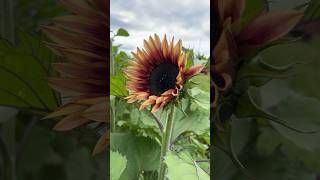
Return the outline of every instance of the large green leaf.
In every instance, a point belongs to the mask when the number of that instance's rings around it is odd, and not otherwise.
[[[121,73],[118,73],[120,74],[110,76],[110,95],[119,96],[127,96],[128,94],[128,92],[126,88],[126,80],[125,76]]]
[[[207,110],[209,110],[210,106],[210,76],[208,75],[197,75],[188,80],[188,82],[186,85],[188,93],[199,106]]]
[[[208,174],[202,169],[200,167],[192,158],[191,156],[185,153],[181,153],[177,154],[173,152],[168,152],[165,158],[165,162],[168,168],[168,171],[166,177],[167,177],[171,180],[176,180],[180,179],[187,180],[208,180],[210,179],[210,175]]]
[[[260,134],[257,140],[257,142],[256,146],[258,154],[262,157],[267,157],[265,158],[272,156],[280,151],[282,155],[285,154],[289,161],[294,162],[301,162],[308,166],[308,168],[310,168],[316,171],[319,171],[320,167],[319,157],[319,149],[311,151],[308,150],[302,147],[299,147],[292,141],[283,136],[276,130],[272,128],[268,127],[261,127],[260,130]]]
[[[143,137],[138,137],[132,134],[126,133],[111,133],[111,150],[117,151],[127,158],[128,162],[127,167],[121,176],[119,180],[137,180],[142,171],[156,171],[158,168],[160,157],[160,148],[159,144],[155,141],[149,138]]]
[[[303,20],[306,21],[316,21],[320,20],[320,2],[317,0],[310,0],[308,8],[305,10],[305,14]]]
[[[242,16],[241,23],[244,26],[248,24],[252,19],[262,11],[265,6],[264,1],[265,0],[246,0],[246,4],[245,9]]]
[[[111,151],[110,154],[110,162],[111,166],[110,169],[111,180],[118,180],[125,169],[127,164],[127,159],[118,152]]]
[[[172,135],[172,139],[175,140],[182,134],[187,132],[191,132],[195,133],[199,135],[205,133],[203,132],[209,131],[210,126],[209,115],[209,111],[206,110],[204,111],[199,110],[199,108],[190,109],[186,109],[182,107],[184,110],[186,114],[184,114],[181,110],[177,110],[175,114],[174,128],[173,131]],[[190,104],[195,104],[188,101],[183,101],[181,102],[184,106]]]
[[[300,129],[304,129],[312,131],[315,130],[320,130],[320,123],[319,116],[320,118],[320,113],[317,108],[320,107],[320,100],[310,97],[305,97],[300,95],[296,93],[288,93],[289,95],[282,99],[277,104],[272,107],[269,107],[273,113],[282,118],[295,127]],[[320,133],[308,134],[301,134],[284,127],[278,124],[272,122],[271,123],[282,136],[288,139],[300,147],[308,150],[313,151],[320,148],[320,144],[318,142],[320,138]],[[270,95],[270,92],[264,94],[265,96]],[[272,97],[277,98],[278,95],[275,95]]]
[[[42,41],[42,38],[34,37],[22,32],[20,35],[20,43],[16,47],[12,45],[5,40],[0,40],[0,105],[9,106],[20,108],[33,109],[38,109],[44,111],[48,111],[56,107],[58,103],[54,91],[48,86],[47,79],[48,76],[52,75],[51,64],[54,57],[52,53],[49,49],[45,47]]]

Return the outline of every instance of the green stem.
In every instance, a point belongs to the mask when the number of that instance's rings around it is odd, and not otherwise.
[[[116,109],[115,104],[116,101],[115,98],[113,103],[111,100],[110,98],[110,109],[111,117],[110,115],[111,119],[110,117],[111,132],[115,132],[116,130],[116,116],[115,107]],[[114,76],[115,74],[115,61],[113,51],[112,52],[113,46],[113,38],[111,38],[110,43],[110,72],[111,76]],[[110,85],[111,87],[111,83],[109,83]]]
[[[160,157],[160,164],[158,180],[163,180],[165,179],[166,167],[165,162],[164,164],[164,159],[168,151],[170,151],[170,142],[173,128],[173,124],[175,109],[174,105],[172,105],[171,110],[169,114],[164,133],[163,133],[161,150]]]
[[[115,110],[115,106],[111,107],[113,106],[110,106],[111,113],[110,120],[111,128],[111,132],[115,132],[116,128],[115,116],[116,116]]]

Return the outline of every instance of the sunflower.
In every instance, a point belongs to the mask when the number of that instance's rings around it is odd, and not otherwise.
[[[220,0],[214,2],[213,8],[214,16],[211,23],[215,25],[213,34],[216,41],[213,52],[214,63],[211,67],[211,74],[213,81],[212,86],[215,94],[214,107],[216,104],[217,94],[228,90],[232,86],[232,82],[235,77],[237,68],[245,58],[257,52],[261,48],[282,37],[288,33],[291,29],[295,27],[303,15],[304,12],[292,10],[277,12],[269,12],[265,9],[262,9],[260,13],[250,21],[244,25],[242,21],[243,11],[245,7],[245,0]]]
[[[127,87],[129,91],[129,96],[126,97],[128,103],[132,103],[138,101],[143,101],[140,107],[140,110],[144,109],[150,105],[153,106],[150,112],[156,112],[165,105],[179,95],[179,93],[183,88],[185,82],[188,78],[201,72],[204,67],[203,65],[195,65],[189,68],[186,67],[187,61],[187,55],[182,50],[182,41],[180,40],[176,43],[174,43],[174,37],[169,44],[165,34],[162,42],[156,33],[153,38],[150,36],[148,41],[144,39],[144,49],[137,48],[137,52],[132,52],[134,59],[126,70],[125,72],[128,78]]]
[[[51,41],[48,45],[54,52],[66,60],[60,63],[54,63],[53,67],[60,73],[60,77],[50,77],[48,81],[53,88],[59,91],[62,95],[68,97],[63,100],[64,104],[46,117],[47,118],[63,117],[54,128],[56,130],[69,130],[90,123],[98,123],[107,126],[109,114],[108,112],[109,90],[109,64],[108,59],[110,54],[109,49],[108,31],[109,25],[109,0],[60,0],[62,5],[71,12],[71,14],[55,18],[53,24],[43,27],[43,32],[48,36]],[[109,136],[106,128],[105,131],[98,142],[94,150],[94,154],[100,152],[109,144]]]

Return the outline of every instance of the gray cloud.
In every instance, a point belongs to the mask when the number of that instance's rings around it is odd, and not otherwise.
[[[210,47],[210,1],[208,0],[150,0],[111,0],[111,30],[115,30],[120,27],[127,29],[130,34],[130,38],[122,38],[120,37],[116,39],[117,43],[123,44],[123,48],[128,51],[134,50],[137,46],[141,46],[143,40],[154,33],[158,33],[161,37],[165,33],[170,37],[174,36],[175,38],[183,40],[183,45],[186,47],[193,48],[197,51],[202,53],[208,56]]]

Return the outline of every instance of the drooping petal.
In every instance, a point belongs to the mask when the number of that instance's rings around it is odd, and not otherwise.
[[[71,104],[67,104],[55,110],[54,112],[50,113],[43,118],[44,119],[48,119],[62,116],[70,114],[77,112],[79,112],[87,108],[86,107],[85,105],[77,104],[69,103]]]
[[[204,66],[200,64],[196,64],[198,65],[195,65],[189,68],[189,69],[184,72],[184,75],[185,79],[186,79],[197,74],[198,74],[203,70]]]
[[[139,109],[140,111],[144,109],[148,106],[154,104],[155,104],[156,100],[149,98],[148,100],[144,101],[141,105]]]
[[[103,103],[95,104],[91,106],[87,109],[81,113],[81,116],[94,121],[103,122],[107,122],[107,116],[109,116],[108,109],[109,111],[108,105],[107,107],[107,102],[101,102]]]
[[[77,113],[69,115],[61,120],[55,125],[54,130],[63,131],[67,131],[73,129],[86,123],[90,122],[90,120],[82,117],[81,118],[80,114]]]
[[[110,137],[108,132],[107,132],[102,136],[101,137],[97,143],[93,151],[93,155],[100,153],[106,148],[109,143]]]
[[[153,113],[157,112],[160,108],[161,104],[155,104],[152,108],[151,112]]]
[[[263,14],[259,16],[255,19],[247,26],[245,28],[237,37],[239,45],[239,48],[246,48],[242,46],[263,45],[267,43],[271,42],[283,36],[289,32],[293,28],[294,28],[299,21],[303,17],[303,13],[299,11],[284,11],[282,12],[272,12]]]

